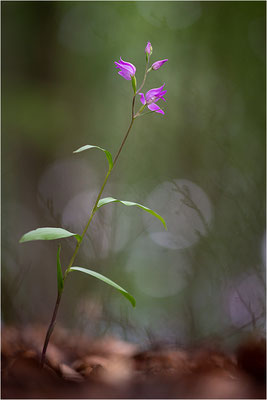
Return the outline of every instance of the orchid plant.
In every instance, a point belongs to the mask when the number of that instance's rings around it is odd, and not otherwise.
[[[134,121],[141,116],[147,114],[143,112],[146,107],[152,112],[163,114],[165,113],[156,103],[161,99],[165,101],[164,96],[167,91],[163,89],[165,84],[158,88],[151,89],[145,94],[141,92],[149,72],[158,70],[164,63],[168,61],[167,59],[160,60],[155,62],[149,67],[150,58],[152,54],[152,45],[148,41],[145,49],[146,63],[144,77],[140,86],[137,90],[136,68],[132,63],[124,61],[120,58],[119,62],[114,63],[119,70],[118,74],[128,81],[131,81],[134,94],[132,100],[131,117],[130,124],[114,159],[109,151],[95,145],[85,145],[73,152],[78,153],[91,149],[98,149],[105,153],[109,166],[106,176],[102,185],[83,231],[81,234],[71,232],[65,229],[57,227],[44,227],[33,230],[23,235],[20,240],[21,243],[38,240],[52,240],[73,237],[76,239],[76,247],[70,260],[63,273],[60,260],[61,245],[58,246],[57,257],[57,280],[58,284],[57,297],[51,321],[48,327],[43,347],[41,358],[41,365],[44,365],[46,357],[46,352],[49,341],[55,325],[58,310],[64,288],[65,282],[70,273],[74,271],[78,271],[94,277],[117,289],[125,298],[129,300],[133,307],[135,307],[136,302],[133,296],[122,287],[105,276],[95,271],[79,266],[74,266],[75,259],[94,216],[101,207],[114,202],[120,203],[126,206],[136,206],[158,218],[166,229],[166,225],[164,219],[153,210],[138,203],[116,199],[112,197],[108,197],[102,198],[102,194],[111,173],[116,164],[120,154],[133,125]],[[137,94],[140,98],[141,106],[137,112],[135,110],[135,105]]]

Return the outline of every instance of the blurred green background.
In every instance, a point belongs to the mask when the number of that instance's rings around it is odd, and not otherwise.
[[[137,202],[149,206],[166,219],[168,232],[164,232],[160,222],[138,209],[114,204],[101,208],[74,264],[97,270],[117,282],[135,296],[138,305],[135,309],[116,291],[93,278],[73,273],[67,281],[58,320],[64,326],[91,335],[110,334],[142,344],[161,342],[188,345],[211,338],[233,345],[249,332],[265,329],[265,53],[265,2],[2,2],[2,319],[5,324],[49,323],[56,296],[56,254],[58,241],[17,243],[23,233],[41,226],[59,226],[81,233],[107,169],[107,163],[103,154],[95,150],[79,154],[71,153],[84,144],[95,144],[105,148],[115,155],[130,121],[132,89],[130,83],[118,75],[114,63],[120,57],[135,64],[137,81],[141,83],[145,65],[145,47],[148,39],[153,45],[152,62],[165,58],[169,60],[162,68],[149,74],[144,91],[166,83],[167,102],[159,105],[165,107],[165,116],[151,114],[137,119],[103,195]],[[74,248],[75,239],[62,240],[62,265],[67,264]]]

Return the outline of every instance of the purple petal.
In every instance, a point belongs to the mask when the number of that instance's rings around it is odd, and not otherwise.
[[[124,68],[130,71],[132,75],[135,75],[136,69],[136,67],[132,64],[128,62],[123,61],[121,57],[120,58],[120,65],[121,63],[120,67],[123,68]]]
[[[134,76],[136,71],[136,69],[134,65],[130,63],[123,61],[120,56],[120,61],[118,62],[114,62],[116,67],[117,68],[121,70],[117,73],[127,80],[131,80],[132,76]]]
[[[121,68],[121,64],[117,62],[114,62],[116,66],[116,68]]]
[[[131,68],[127,66],[121,65],[123,64],[117,63],[115,62],[117,68],[121,68],[119,69],[127,71],[132,74],[133,74],[133,72]]]
[[[164,63],[168,61],[168,59],[163,59],[165,60],[160,60],[155,62],[155,63],[152,64],[152,69],[155,70],[159,69]]]
[[[152,89],[147,92],[146,94],[146,98],[147,102],[151,99],[155,97],[159,97],[159,98],[164,95],[167,91],[162,91],[162,89],[165,85],[165,84],[161,86],[162,87]]]
[[[118,72],[118,74],[127,80],[131,80],[131,75],[129,71],[125,70],[122,70]]]
[[[163,110],[157,105],[155,103],[151,103],[153,104],[148,105],[148,109],[152,110],[150,111],[154,111],[156,112],[164,115],[165,114]]]
[[[126,69],[122,66],[121,67],[120,63],[114,62],[115,63],[115,67],[122,70],[128,70]]]
[[[145,97],[143,93],[139,93],[140,97],[140,100],[143,105],[147,104],[146,103]]]
[[[163,97],[167,92],[167,89],[166,91],[162,91],[159,96],[159,98],[165,101],[167,100]]]

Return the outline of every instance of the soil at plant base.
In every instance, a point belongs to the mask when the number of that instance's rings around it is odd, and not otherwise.
[[[41,368],[39,363],[45,331],[44,327],[32,326],[23,328],[7,327],[2,328],[2,398],[107,398],[204,398],[230,398],[265,398],[265,352],[266,346],[264,338],[252,337],[241,344],[232,355],[205,345],[189,349],[164,347],[160,346],[141,351],[138,345],[129,343],[110,337],[94,340],[82,335],[70,333],[57,326],[52,336],[48,347],[45,367]]]

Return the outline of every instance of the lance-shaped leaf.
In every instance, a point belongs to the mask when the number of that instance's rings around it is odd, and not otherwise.
[[[92,270],[80,267],[75,266],[70,268],[70,271],[79,271],[85,273],[94,277],[117,289],[122,295],[130,301],[133,307],[135,307],[136,303],[135,298],[131,295],[124,289],[120,286],[108,278]]]
[[[60,256],[61,247],[59,244],[57,254],[57,273],[58,291],[59,295],[62,292],[64,284],[63,284],[62,267],[61,269]]]
[[[106,157],[108,161],[109,165],[109,169],[112,169],[113,167],[113,163],[112,156],[110,152],[98,146],[92,145],[86,145],[81,147],[72,153],[78,153],[89,149],[96,148],[102,151],[106,154]]]
[[[30,241],[41,240],[52,240],[70,237],[75,236],[78,242],[81,240],[81,236],[75,233],[70,232],[62,228],[46,227],[42,228],[38,228],[35,230],[30,231],[22,236],[19,242],[21,243]]]
[[[122,204],[126,206],[136,206],[151,214],[160,220],[164,226],[165,229],[167,230],[166,224],[164,219],[158,214],[149,208],[137,203],[128,201],[124,201],[116,199],[111,197],[107,197],[107,198],[100,199],[98,203],[97,208],[99,208],[106,204],[117,202]]]

